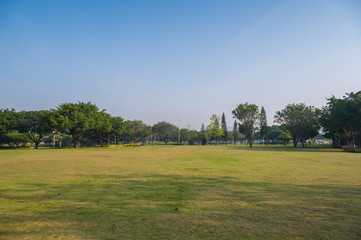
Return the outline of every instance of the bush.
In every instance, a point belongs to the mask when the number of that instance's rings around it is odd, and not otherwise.
[[[343,150],[346,152],[361,153],[361,148],[351,147],[343,147]]]

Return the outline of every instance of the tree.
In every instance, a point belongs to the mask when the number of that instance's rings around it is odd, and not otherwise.
[[[257,130],[259,129],[258,125],[258,121],[259,117],[258,108],[259,107],[254,104],[250,104],[247,103],[243,104],[239,104],[236,109],[232,111],[233,114],[236,119],[240,122],[239,125],[239,132],[245,134],[245,135],[250,146],[252,149],[252,144],[254,135]]]
[[[152,128],[149,126],[145,124],[140,120],[134,120],[132,121],[128,120],[125,122],[126,130],[126,134],[125,136],[132,139],[133,142],[136,143],[140,141],[140,139],[144,138],[152,134]]]
[[[216,142],[216,146],[219,138],[223,136],[223,130],[220,126],[220,120],[219,116],[218,116],[214,114],[211,118],[210,117],[211,122],[207,127],[207,131],[208,131],[212,139],[213,138]]]
[[[189,141],[191,137],[190,135],[191,131],[189,129],[185,128],[181,128],[179,132],[180,132],[180,142],[178,143],[182,143],[184,141]]]
[[[298,142],[301,142],[301,146],[304,147],[307,139],[316,136],[318,133],[319,126],[318,123],[318,119],[320,114],[319,110],[318,110],[311,106],[307,106],[302,103],[298,104],[290,104],[286,106],[283,110],[276,112],[275,118],[275,122],[280,123],[283,131],[287,131],[291,134],[294,146],[297,147]]]
[[[282,131],[280,127],[281,126],[275,125],[271,125],[273,126],[269,127],[269,133],[268,137],[273,143],[280,139],[279,136],[281,135]]]
[[[334,147],[339,147],[342,145],[347,145],[351,147],[357,146],[357,147],[361,148],[361,91],[355,93],[351,92],[346,94],[342,99],[338,99],[333,96],[328,100],[327,107],[323,108],[320,120],[322,127],[326,137],[332,138]]]
[[[238,125],[236,120],[235,119],[233,126],[232,137],[233,135],[233,142],[235,146],[236,144],[237,139],[239,136]]]
[[[260,134],[262,137],[263,143],[264,145],[265,138],[268,137],[269,133],[269,127],[267,125],[267,119],[265,110],[263,106],[262,106],[260,114]]]
[[[86,131],[85,135],[89,138],[93,137],[93,138],[97,139],[99,145],[100,144],[105,143],[108,147],[110,144],[110,139],[113,133],[113,129],[112,120],[111,114],[106,113],[105,110],[98,112],[94,115],[95,123],[93,127]]]
[[[206,145],[208,141],[208,136],[206,131],[205,128],[204,124],[202,123],[200,131],[200,135],[201,143],[202,145]]]
[[[223,130],[223,137],[225,144],[227,144],[228,136],[227,124],[226,121],[225,115],[223,112],[222,117],[221,126]]]
[[[187,128],[184,128],[180,129],[180,142],[187,141],[189,145],[194,145],[194,142],[198,139],[198,135],[197,131],[188,129]]]
[[[54,118],[54,122],[56,122],[56,129],[61,132],[65,133],[69,133],[72,137],[73,145],[74,148],[79,148],[81,141],[88,137],[86,133],[95,128],[96,122],[96,115],[99,111],[98,107],[90,102],[86,103],[82,102],[76,103],[64,103],[58,106]]]
[[[17,113],[18,121],[19,121],[18,126],[18,131],[26,136],[29,140],[35,144],[35,149],[38,149],[39,144],[41,143],[46,136],[52,133],[53,127],[51,123],[50,116],[50,112],[47,110],[42,110],[40,111],[24,111]]]
[[[23,146],[21,147],[25,147],[28,142],[30,142],[30,141],[27,137],[27,136],[21,133],[13,132],[5,134],[2,140],[2,144],[6,144],[11,148],[15,147],[14,146],[18,147]]]
[[[16,113],[14,109],[8,110],[10,109],[0,109],[0,143],[1,145],[7,142],[7,138],[5,137],[8,132],[12,130],[16,130],[17,126],[17,122]]]
[[[174,125],[170,123],[166,122],[162,121],[164,122],[159,122],[154,125],[152,129],[154,134],[156,134],[160,139],[164,141],[165,145],[166,144],[171,140],[173,140],[177,138],[178,129],[179,128]]]
[[[122,134],[124,134],[125,130],[125,123],[123,118],[118,116],[119,117],[111,117],[112,130],[112,134],[114,138],[114,143],[117,144],[118,144],[120,137],[121,139]]]
[[[290,131],[282,131],[278,137],[279,138],[283,140],[285,147],[289,142],[291,138],[292,140],[292,137],[290,133],[288,132]]]

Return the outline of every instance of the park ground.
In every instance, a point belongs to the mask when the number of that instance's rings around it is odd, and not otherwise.
[[[344,152],[336,149],[311,147],[304,149],[276,146],[270,147],[256,146],[252,149],[241,146],[211,146],[149,145],[149,146],[114,149],[78,149],[0,150],[0,239],[328,239],[361,239],[361,154]]]

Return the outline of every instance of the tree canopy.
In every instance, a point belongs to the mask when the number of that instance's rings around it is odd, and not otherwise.
[[[224,133],[223,127],[222,129],[220,126],[220,117],[215,114],[210,118],[211,122],[207,127],[207,131],[209,132],[211,138],[215,140],[217,146],[218,140],[218,139],[222,137]]]
[[[255,133],[259,128],[258,123],[259,117],[258,106],[254,104],[250,104],[247,103],[243,104],[239,104],[236,109],[232,111],[233,114],[236,119],[240,122],[239,125],[239,132],[245,134],[245,135],[250,146],[251,148],[252,146],[253,138]]]
[[[297,147],[298,143],[300,142],[303,148],[307,139],[314,137],[318,134],[319,127],[318,120],[320,115],[320,111],[312,106],[306,106],[303,102],[298,104],[288,104],[283,110],[276,112],[275,118],[275,122],[281,124],[281,128],[285,131],[289,132],[292,137],[294,147]]]

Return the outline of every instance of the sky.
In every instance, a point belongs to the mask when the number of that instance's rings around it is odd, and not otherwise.
[[[211,115],[225,113],[229,128],[233,126],[232,110],[242,103],[252,103],[265,108],[269,125],[273,124],[273,115],[290,103],[303,103],[317,107],[325,106],[329,97],[334,96],[341,98],[344,94],[361,90],[361,1],[356,0],[282,1],[238,1],[204,0],[102,1],[80,0],[26,1],[0,0],[0,108],[14,108],[18,110],[37,110],[54,108],[64,102],[90,101],[114,116],[119,116],[130,120],[139,119],[150,125],[160,121],[167,121],[180,126],[199,130],[202,123],[209,124]]]

